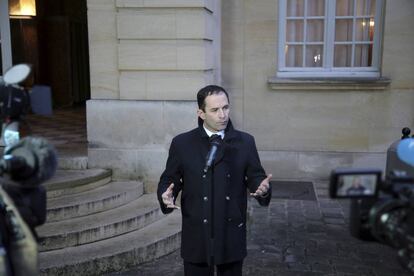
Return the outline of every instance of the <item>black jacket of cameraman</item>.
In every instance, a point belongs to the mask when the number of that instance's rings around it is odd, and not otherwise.
[[[16,185],[4,185],[3,188],[13,200],[20,214],[24,220],[30,228],[34,236],[37,238],[35,227],[44,224],[46,220],[46,216],[47,212],[46,207],[46,189],[41,185],[31,188],[22,188]]]

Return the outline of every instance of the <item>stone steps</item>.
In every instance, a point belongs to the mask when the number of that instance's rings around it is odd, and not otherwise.
[[[59,169],[54,177],[45,184],[48,196],[48,204],[47,223],[36,229],[39,237],[39,263],[41,275],[100,275],[111,272],[124,270],[131,266],[135,266],[143,262],[149,261],[169,253],[179,248],[181,236],[181,213],[176,211],[168,216],[163,215],[159,207],[156,194],[143,194],[143,183],[136,181],[111,181],[111,171],[102,169],[68,170]]]
[[[43,184],[47,190],[47,197],[50,198],[79,193],[93,189],[106,184],[111,181],[111,173],[109,170],[101,169],[73,170],[60,170],[62,169],[56,171],[56,173],[53,178],[47,181]]]
[[[40,268],[41,275],[99,275],[110,272],[123,270],[127,267],[135,266],[144,262],[149,261],[167,254],[175,250],[179,247],[181,238],[181,232],[176,230],[181,228],[181,216],[180,212],[174,212],[141,229],[122,235],[113,238],[79,246],[44,252],[40,253]]]
[[[83,169],[87,169],[87,166],[88,158],[86,155],[70,156],[66,156],[63,152],[63,154],[58,151],[58,168],[61,169],[75,169],[79,170]]]
[[[40,247],[40,251],[45,251],[89,243],[117,236],[142,228],[155,221],[161,218],[162,214],[155,194],[147,194],[127,204],[108,211],[62,221],[48,223],[38,228],[38,233],[41,238],[39,242]]]
[[[67,219],[75,217],[84,216],[114,208],[130,202],[131,201],[136,199],[143,194],[143,184],[140,182],[130,181],[126,182],[114,181],[95,189],[78,194],[70,194],[66,196],[56,197],[47,200],[47,221],[50,222]]]

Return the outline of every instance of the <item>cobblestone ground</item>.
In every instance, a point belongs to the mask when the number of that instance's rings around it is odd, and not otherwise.
[[[348,215],[349,203],[346,199],[341,201],[329,199],[327,192],[328,183],[319,181],[314,185],[318,201],[293,200],[284,200],[272,199],[270,206],[266,208],[261,207],[251,199],[249,203],[249,211],[251,222],[248,234],[248,255],[244,262],[243,275],[310,275],[314,276],[325,275],[347,275],[398,276],[413,275],[403,269],[398,262],[396,250],[384,245],[374,242],[366,242],[355,239],[349,234],[348,225]],[[125,272],[112,274],[111,276],[120,275],[124,276],[141,275],[157,276],[164,275],[178,276],[183,274],[182,260],[178,250],[173,253]]]

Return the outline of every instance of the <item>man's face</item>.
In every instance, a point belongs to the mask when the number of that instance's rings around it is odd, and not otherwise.
[[[208,129],[213,132],[217,132],[226,128],[228,123],[229,117],[229,104],[227,96],[223,93],[216,94],[210,95],[205,98],[205,111],[198,109],[197,113],[200,118],[204,121],[204,126]]]
[[[361,182],[359,177],[355,177],[353,180],[352,186],[355,187],[359,187],[361,186]]]

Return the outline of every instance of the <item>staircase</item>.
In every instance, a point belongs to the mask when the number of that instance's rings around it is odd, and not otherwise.
[[[41,275],[99,275],[110,272],[124,270],[129,267],[138,265],[165,255],[179,248],[181,236],[181,215],[178,211],[166,216],[162,214],[155,194],[143,194],[143,183],[138,181],[118,181],[112,180],[110,171],[103,169],[85,169],[82,164],[78,169],[60,169],[52,179],[44,184],[48,192],[47,223],[37,228],[37,232],[39,236],[39,262]]]

